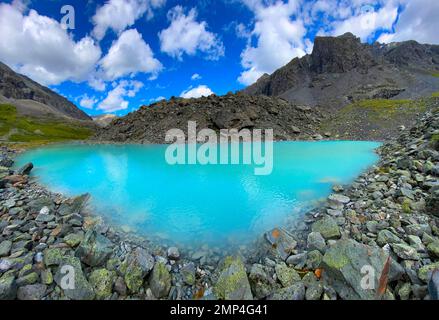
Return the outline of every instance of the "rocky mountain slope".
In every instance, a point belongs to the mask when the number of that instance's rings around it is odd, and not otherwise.
[[[18,74],[4,64],[0,62],[0,103],[14,105],[20,114],[34,117],[65,118],[80,120],[91,121],[90,117],[65,98],[51,90],[39,84],[25,76]]]
[[[93,121],[99,126],[101,127],[105,127],[109,125],[114,120],[119,117],[115,116],[117,115],[109,114],[103,114],[101,115],[92,117]]]
[[[366,99],[388,98],[403,99],[413,99],[430,95],[439,89],[439,45],[420,44],[414,41],[386,44],[375,43],[371,45],[361,43],[360,39],[348,33],[338,37],[316,37],[312,54],[293,59],[290,63],[276,71],[271,75],[265,74],[254,84],[241,91],[250,95],[263,95],[280,97],[294,103],[329,108],[340,108],[350,103]]]
[[[318,111],[302,106],[298,106],[281,99],[259,96],[255,97],[244,95],[229,94],[224,96],[212,96],[195,99],[186,99],[178,98],[160,102],[147,106],[143,106],[137,111],[115,120],[108,126],[99,131],[95,139],[102,141],[160,143],[164,143],[167,130],[177,128],[187,132],[188,121],[196,121],[198,129],[210,128],[218,131],[222,129],[241,129],[245,128],[274,129],[275,138],[279,140],[292,139],[307,139],[314,134],[321,121],[325,118],[324,112]]]

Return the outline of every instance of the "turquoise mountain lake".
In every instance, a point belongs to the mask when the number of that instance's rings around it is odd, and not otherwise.
[[[250,239],[271,228],[298,217],[318,201],[330,194],[333,185],[349,183],[379,159],[374,150],[381,144],[374,142],[331,141],[327,142],[274,142],[274,152],[273,171],[269,176],[256,176],[252,165],[169,165],[165,160],[166,145],[64,145],[44,147],[26,152],[19,157],[17,166],[32,161],[35,167],[32,173],[40,183],[53,191],[73,196],[89,192],[91,196],[91,207],[99,214],[116,224],[129,227],[152,238],[166,239],[181,244],[209,244],[217,245]]]

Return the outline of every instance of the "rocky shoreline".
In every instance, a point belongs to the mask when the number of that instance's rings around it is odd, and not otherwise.
[[[71,199],[50,192],[27,177],[32,167],[28,166],[16,172],[12,171],[14,152],[3,147],[0,152],[0,299],[114,299],[267,299],[290,300],[381,299],[437,299],[439,280],[439,247],[439,109],[427,113],[411,130],[403,130],[398,140],[387,142],[379,150],[381,161],[349,186],[336,186],[326,204],[308,213],[297,225],[274,229],[268,232],[253,246],[226,257],[213,248],[206,247],[195,252],[188,252],[181,248],[160,246],[143,238],[117,230],[89,212],[86,205],[88,194]],[[73,268],[75,288],[65,287],[65,266]]]

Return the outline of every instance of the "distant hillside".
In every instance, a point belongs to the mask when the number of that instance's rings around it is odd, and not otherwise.
[[[297,104],[339,109],[348,104],[367,99],[414,99],[430,95],[439,90],[439,45],[420,44],[414,41],[386,44],[376,43],[372,45],[361,43],[360,39],[348,33],[338,37],[316,37],[312,54],[293,59],[290,63],[276,71],[271,75],[265,74],[254,84],[241,91],[250,95],[263,95],[279,97]]]
[[[65,98],[51,90],[39,84],[25,76],[17,73],[4,64],[0,62],[0,103],[6,103],[15,106],[20,114],[33,117],[66,118],[88,121],[92,120],[90,117]]]
[[[110,114],[103,114],[101,115],[92,117],[93,121],[99,126],[101,127],[105,127],[111,124],[112,121],[118,118],[116,115]]]

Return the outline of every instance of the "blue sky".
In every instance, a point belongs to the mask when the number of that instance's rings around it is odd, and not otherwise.
[[[339,35],[349,31],[369,42],[375,41],[386,42],[414,39],[426,43],[439,43],[437,17],[439,1],[433,0],[286,0],[282,1],[260,0],[205,0],[201,1],[153,0],[66,1],[58,0],[20,1],[0,1],[0,60],[14,69],[55,90],[69,99],[90,115],[105,113],[125,114],[159,99],[173,96],[196,97],[213,93],[220,94],[238,90],[252,83],[264,73],[270,73],[295,58],[311,52],[315,35]],[[74,8],[74,15],[70,20],[62,20]],[[64,14],[60,11],[64,5],[71,5]]]

